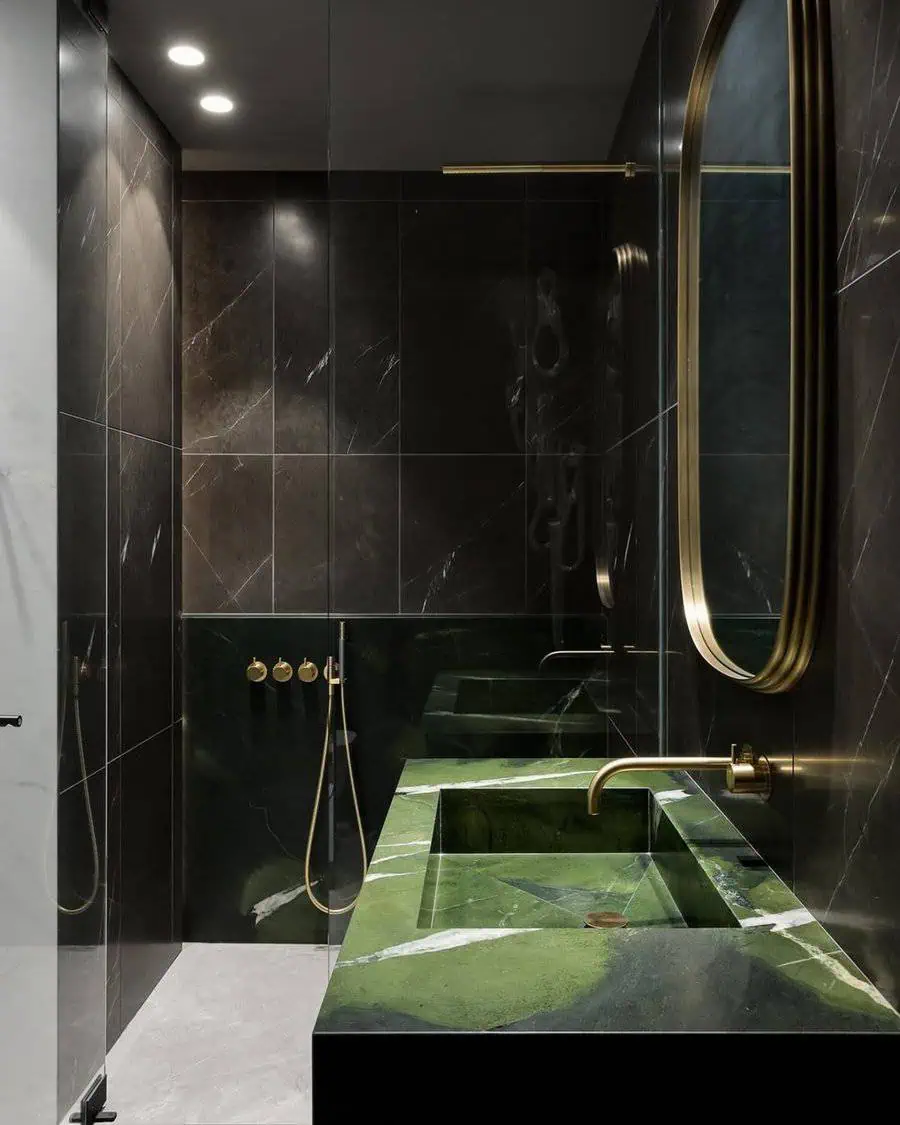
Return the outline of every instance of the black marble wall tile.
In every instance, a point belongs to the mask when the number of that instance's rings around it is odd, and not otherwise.
[[[183,532],[183,583],[184,605],[191,612],[270,612],[272,607],[273,516],[272,507],[272,458],[267,456],[200,456],[185,454],[182,462]]]
[[[123,324],[122,287],[123,253],[121,220],[123,199],[126,183],[123,172],[121,157],[127,119],[124,108],[110,95],[107,99],[107,160],[106,317],[106,368],[105,375],[106,419],[109,425],[119,427],[121,416]]]
[[[275,266],[274,299],[275,374],[274,437],[276,451],[286,453],[325,453],[328,449],[329,382],[331,377],[328,314],[329,216],[327,203],[282,200],[274,206]]]
[[[525,296],[524,223],[523,207],[504,203],[428,202],[401,206],[402,258],[401,319],[403,452],[423,453],[512,453],[517,449],[525,342],[522,319]]]
[[[58,287],[57,558],[33,558],[31,566],[51,589],[56,580],[59,647],[55,682],[46,686],[57,701],[59,726],[57,751],[56,886],[46,886],[48,899],[57,904],[57,1112],[61,1119],[105,1063],[105,981],[106,841],[105,820],[106,764],[106,324],[107,150],[106,95],[107,53],[105,40],[68,0],[60,5],[58,173]],[[23,579],[13,568],[8,576],[13,590]],[[17,512],[28,548],[27,519]],[[29,371],[17,374],[27,382]]]
[[[121,310],[121,386],[117,424],[124,430],[172,444],[174,296],[173,239],[173,176],[172,167],[126,114],[121,115],[118,179],[124,184],[119,218],[122,253],[120,288]]]
[[[153,958],[124,959],[124,896],[143,893],[132,884],[140,865],[131,844],[128,872],[122,866],[123,832],[146,836],[139,820],[126,825],[136,809],[164,835],[150,846],[164,850],[168,866],[180,868],[180,837],[172,826],[177,801],[172,760],[154,759],[160,770],[144,793],[132,787],[129,812],[123,807],[123,761],[161,730],[170,730],[174,712],[181,709],[180,669],[175,657],[180,601],[180,557],[172,529],[180,527],[180,227],[173,201],[180,197],[180,153],[173,141],[125,77],[112,65],[108,92],[106,370],[109,428],[105,444],[107,467],[107,543],[99,554],[106,570],[108,645],[105,673],[93,679],[97,656],[90,656],[80,689],[83,706],[89,708],[92,694],[106,694],[107,943],[106,958],[106,1043],[110,1047],[164,970],[167,958],[158,959],[155,971],[146,971]],[[68,627],[73,649],[85,651],[84,622],[77,620]],[[170,893],[166,925],[176,937]]]
[[[329,506],[329,458],[322,455],[280,456],[275,458],[274,481],[274,611],[279,612],[318,613],[327,612],[329,595]]]
[[[274,200],[275,184],[274,173],[255,171],[201,171],[187,170],[183,176],[181,200],[195,202],[223,202],[252,201],[269,204]]]
[[[878,987],[895,1000],[898,996],[900,900],[889,862],[897,841],[898,782],[895,767],[900,749],[897,656],[900,645],[900,618],[896,606],[898,585],[895,483],[899,469],[896,437],[900,408],[900,371],[897,360],[900,325],[896,297],[900,287],[900,267],[891,261],[840,294],[839,381],[835,406],[838,436],[837,481],[830,510],[834,552],[828,612],[813,667],[800,692],[798,772],[795,800],[797,845],[796,878],[798,893],[819,915],[841,944],[864,965]],[[875,71],[876,85],[884,71]]]
[[[833,34],[837,168],[839,210],[837,274],[841,287],[849,284],[900,250],[895,188],[900,157],[892,124],[896,107],[896,66],[900,25],[900,14],[895,7],[868,0],[856,3],[841,0],[831,5]]]
[[[525,197],[525,176],[516,174],[484,175],[445,175],[438,171],[410,171],[402,173],[401,186],[401,198],[406,201],[498,201],[521,202]]]
[[[529,613],[549,613],[566,615],[603,614],[603,607],[599,597],[595,574],[595,553],[600,542],[600,530],[594,523],[599,458],[587,454],[575,460],[559,454],[539,454],[527,460],[527,604]],[[577,498],[567,514],[565,497],[571,494]],[[565,636],[565,625],[557,627],[557,638]]]
[[[172,728],[168,728],[124,755],[121,760],[122,792],[122,837],[121,848],[122,886],[120,945],[122,1023],[127,1024],[175,957],[179,948],[172,935]]]
[[[136,88],[116,63],[110,59],[108,82],[109,97],[117,102],[123,107],[134,124],[167,161],[174,164],[179,152],[178,144]]]
[[[273,449],[273,214],[271,206],[255,202],[185,203],[183,211],[183,448],[190,452],[266,453]]]
[[[107,865],[107,911],[106,956],[107,967],[106,990],[107,1030],[106,1038],[107,1048],[111,1048],[123,1031],[122,994],[122,966],[121,957],[123,880],[121,846],[122,838],[122,755],[110,758],[106,771],[107,784],[106,797]]]
[[[410,613],[518,613],[526,609],[526,484],[522,457],[498,457],[402,456],[400,468],[403,518],[401,524],[401,610]]]
[[[172,448],[153,442],[123,434],[121,453],[121,522],[119,552],[121,571],[121,742],[124,751],[172,724],[172,533]]]
[[[62,283],[59,294],[59,410],[76,416],[101,422],[105,421],[105,322],[106,240],[105,217],[106,183],[106,117],[105,94],[107,59],[106,43],[76,14],[68,24],[75,26],[73,38],[60,37],[59,133],[58,268]]]
[[[62,1118],[105,1063],[105,926],[104,815],[105,771],[100,771],[84,784],[61,795],[57,804],[59,837],[57,902],[60,906],[58,964],[57,1110]],[[96,859],[92,839],[96,839]]]
[[[699,474],[702,509],[701,542],[706,598],[713,614],[779,615],[783,603],[789,473],[788,457],[775,455],[737,455],[700,456]]]
[[[334,433],[332,450],[337,453],[392,453],[398,451],[400,434],[399,403],[400,367],[399,318],[399,246],[398,209],[396,203],[343,203],[331,205],[331,249],[334,305],[332,317],[334,349]]]
[[[102,619],[106,602],[106,455],[107,434],[105,426],[60,415],[58,428],[59,497],[58,501],[59,609],[61,618],[79,614],[96,614]]]
[[[248,685],[243,671],[254,654],[271,667],[280,656],[296,666],[307,655],[322,667],[330,647],[330,628],[325,620],[253,619],[188,620],[188,657],[186,686],[189,718],[186,735],[187,770],[186,935],[190,940],[287,941],[324,941],[328,932],[327,921],[301,894],[305,879],[303,862],[322,745],[325,700],[321,680],[307,687],[296,680],[289,685]],[[321,892],[327,875],[327,811],[323,811],[314,869]]]
[[[400,200],[402,193],[402,174],[398,172],[365,172],[333,170],[328,173],[328,198],[332,201],[361,201],[370,202],[377,201],[396,202]]]
[[[552,454],[590,449],[595,410],[600,406],[596,394],[602,372],[606,310],[600,297],[604,274],[609,274],[611,266],[602,205],[594,202],[532,202],[526,208],[528,269],[526,302],[528,341],[527,389],[528,412],[527,431],[530,448]]]
[[[530,201],[606,201],[609,193],[609,182],[605,174],[581,173],[553,174],[535,173],[525,175],[525,196]]]
[[[338,614],[370,613],[389,614],[399,612],[399,461],[395,456],[349,456],[334,457],[332,486],[333,524],[331,611]]]
[[[106,616],[102,610],[96,613],[62,616],[60,622],[58,700],[59,738],[58,785],[60,794],[80,785],[86,773],[92,775],[103,769],[107,759],[106,715]],[[66,844],[66,834],[59,832],[61,846]]]

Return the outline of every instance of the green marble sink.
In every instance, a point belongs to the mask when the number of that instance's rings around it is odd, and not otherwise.
[[[477,1032],[546,1034],[545,1050],[558,1033],[711,1032],[898,1032],[899,1014],[689,775],[675,771],[618,774],[605,789],[599,818],[586,817],[587,786],[603,759],[555,758],[416,760],[405,766],[322,1006],[314,1035],[314,1060],[345,1075],[349,1058],[369,1059],[373,1041],[386,1032],[388,1057],[422,1033]],[[584,929],[583,913],[597,907],[626,914],[626,928]],[[476,1036],[466,1066],[482,1066],[486,1040]]]
[[[648,788],[611,790],[604,801],[602,817],[588,817],[583,794],[573,790],[539,789],[513,791],[448,789],[441,792],[417,924],[422,928],[585,928],[587,913],[611,912],[623,915],[629,927],[734,926],[738,924],[680,836],[666,831],[668,823]]]

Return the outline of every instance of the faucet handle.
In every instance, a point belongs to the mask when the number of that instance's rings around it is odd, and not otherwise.
[[[246,669],[246,677],[249,682],[256,684],[261,683],[266,679],[268,672],[266,665],[254,657]]]

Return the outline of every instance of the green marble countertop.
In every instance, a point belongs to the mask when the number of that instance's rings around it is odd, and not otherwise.
[[[416,760],[405,766],[319,1015],[315,1034],[401,1032],[899,1031],[900,1017],[784,883],[768,868],[717,806],[683,772],[625,773],[614,778],[608,789],[651,790],[650,814],[677,842],[715,907],[708,922],[686,924],[651,856],[597,854],[576,847],[562,855],[541,848],[526,858],[510,847],[483,854],[460,847],[439,860],[441,791],[584,790],[603,759],[539,760]],[[582,927],[585,911],[618,910],[629,919],[628,928],[593,930]],[[610,798],[606,807],[647,796],[633,793]]]

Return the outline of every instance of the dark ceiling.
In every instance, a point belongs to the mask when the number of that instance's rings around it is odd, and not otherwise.
[[[655,0],[428,0],[155,0],[110,0],[111,44],[115,58],[185,149],[185,166],[319,168],[332,168],[377,169],[429,168],[455,162],[592,161],[605,159],[655,8]],[[204,47],[209,61],[201,71],[172,67],[164,55],[168,45],[183,39]],[[213,118],[196,107],[200,94],[220,90],[235,98],[235,114]]]

